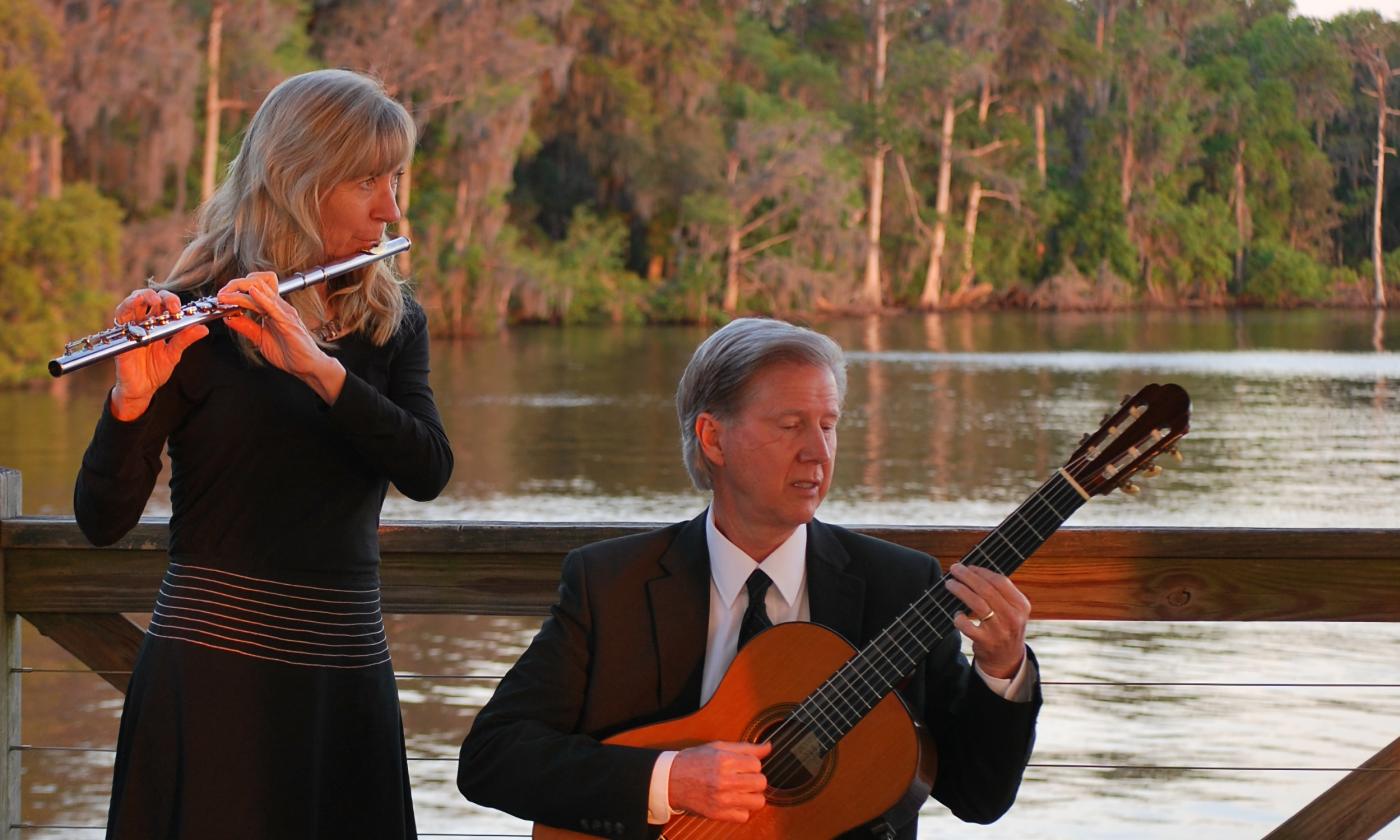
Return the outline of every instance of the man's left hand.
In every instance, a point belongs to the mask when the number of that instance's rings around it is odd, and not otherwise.
[[[1030,602],[1008,577],[990,570],[958,563],[952,566],[946,588],[966,604],[969,612],[954,617],[954,626],[972,642],[973,653],[979,668],[990,677],[1009,679],[1016,675],[1025,656],[1025,629],[1031,610]]]

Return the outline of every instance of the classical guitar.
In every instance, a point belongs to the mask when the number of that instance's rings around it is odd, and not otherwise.
[[[940,582],[927,589],[879,635],[858,651],[834,632],[808,622],[781,623],[757,635],[738,653],[708,704],[691,715],[634,729],[608,738],[606,743],[664,749],[682,749],[716,740],[770,742],[774,748],[763,761],[767,804],[742,825],[679,814],[665,826],[660,837],[670,840],[710,840],[714,838],[828,838],[881,817],[896,827],[912,819],[933,786],[935,749],[893,689],[953,627],[953,618],[965,608]],[[1082,503],[1120,487],[1132,494],[1138,489],[1127,480],[1141,471],[1147,477],[1161,471],[1152,460],[1165,451],[1179,458],[1174,444],[1188,431],[1190,404],[1186,390],[1174,384],[1150,384],[1124,401],[1096,432],[1084,436],[1074,455],[960,561],[1011,575]],[[533,837],[559,840],[589,836],[536,823]]]

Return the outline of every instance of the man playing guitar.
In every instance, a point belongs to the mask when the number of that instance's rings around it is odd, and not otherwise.
[[[696,350],[681,380],[676,397],[686,467],[698,488],[713,492],[712,505],[692,521],[580,548],[565,558],[559,600],[538,634],[480,713],[462,747],[457,783],[467,799],[543,824],[594,835],[644,839],[682,814],[739,826],[773,806],[778,785],[762,764],[772,745],[749,740],[710,740],[672,750],[604,742],[619,732],[694,713],[711,700],[740,648],[770,625],[799,620],[826,626],[859,647],[886,628],[915,597],[942,577],[938,563],[925,554],[825,524],[813,518],[831,484],[846,380],[844,355],[832,339],[780,321],[740,318],[715,333]],[[1041,697],[1035,660],[1024,642],[1030,603],[1008,578],[986,568],[956,563],[945,586],[967,610],[897,687],[899,698],[937,744],[931,795],[964,821],[991,823],[1011,808],[1030,754]],[[848,837],[915,836],[911,810],[845,831]],[[962,657],[960,632],[971,641],[975,665]]]

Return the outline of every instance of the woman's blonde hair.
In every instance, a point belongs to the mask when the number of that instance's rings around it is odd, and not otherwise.
[[[254,271],[274,271],[283,276],[312,267],[323,260],[319,207],[323,196],[346,180],[388,175],[407,164],[416,143],[416,128],[410,114],[373,79],[347,70],[320,70],[288,78],[269,93],[248,125],[239,153],[229,165],[227,177],[198,213],[195,235],[160,288],[211,294],[223,283]],[[403,282],[387,259],[331,282],[331,292],[341,333],[362,332],[378,346],[394,335],[404,310]],[[307,325],[324,321],[325,309],[316,290],[303,290],[288,297]]]

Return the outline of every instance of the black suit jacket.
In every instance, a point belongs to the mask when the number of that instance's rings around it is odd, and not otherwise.
[[[539,632],[478,715],[461,749],[457,784],[467,799],[526,819],[600,835],[643,839],[649,834],[646,819],[649,780],[658,751],[602,744],[600,738],[647,723],[689,714],[698,708],[708,626],[709,562],[703,514],[693,520],[643,534],[601,542],[572,551],[564,561],[559,599]],[[929,727],[938,745],[939,773],[932,795],[965,821],[992,822],[1011,806],[1031,751],[1041,698],[1038,684],[1031,703],[1010,703],[989,690],[960,653],[961,637],[954,632],[931,652],[899,691],[910,709]],[[833,629],[858,646],[875,636],[942,574],[929,555],[812,520],[808,526],[807,585],[811,621]],[[898,834],[913,837],[912,822]]]

